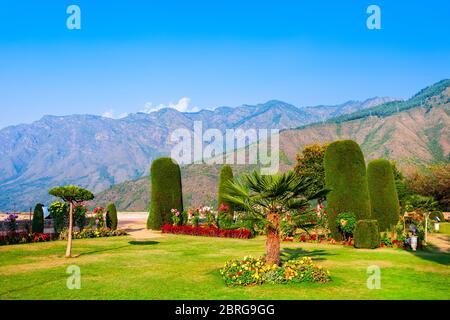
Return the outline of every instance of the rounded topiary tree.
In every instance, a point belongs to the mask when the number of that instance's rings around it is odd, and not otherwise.
[[[106,227],[112,230],[116,230],[118,224],[117,211],[116,207],[114,203],[111,203],[107,206],[106,211]]]
[[[233,173],[232,169],[230,165],[224,165],[221,169],[219,178],[218,187],[218,217],[219,227],[222,228],[228,226],[232,223],[233,217],[234,208],[232,203],[224,197],[226,194],[226,183],[229,181],[233,181]]]
[[[339,241],[342,237],[337,227],[336,218],[339,213],[348,212],[355,214],[356,220],[367,219],[371,217],[371,211],[369,194],[366,174],[366,170],[363,153],[357,143],[351,140],[344,140],[331,143],[326,150],[324,158],[325,178],[326,188],[330,190],[327,196],[327,203],[328,223],[333,238]]]
[[[369,220],[359,220],[356,224],[354,235],[354,246],[357,248],[366,248],[371,249],[380,247],[380,235],[378,226],[378,222],[375,220]]]
[[[183,211],[182,187],[181,180],[181,174],[179,165],[171,158],[164,157],[154,160],[152,163],[150,172],[151,188],[149,216],[147,222],[147,229],[160,229],[165,224],[171,224],[171,209],[178,209],[179,213]]]
[[[387,160],[383,159],[377,159],[369,162],[367,169],[367,175],[370,198],[371,202],[372,218],[377,220],[380,231],[385,231],[396,225],[399,219],[399,212],[400,210],[398,197],[391,163]]]
[[[43,204],[38,203],[35,207],[34,210],[32,221],[32,232],[35,233],[43,233],[44,231],[44,221]]]
[[[94,199],[93,193],[87,190],[77,186],[59,186],[61,187],[56,187],[49,190],[49,194],[53,196],[57,197],[69,204],[69,218],[68,239],[66,253],[66,257],[71,257],[72,243],[73,223],[74,207],[82,202],[87,201]]]

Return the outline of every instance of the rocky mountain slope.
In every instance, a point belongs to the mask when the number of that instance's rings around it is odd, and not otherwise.
[[[344,116],[331,119],[324,123],[311,125],[292,130],[284,130],[280,136],[280,168],[285,170],[294,166],[296,154],[302,150],[305,145],[317,142],[328,142],[340,139],[353,139],[360,144],[367,160],[382,157],[398,161],[400,166],[409,164],[450,161],[450,80],[445,80],[423,90],[407,101],[378,105]],[[186,206],[195,206],[205,204],[216,205],[217,179],[220,167],[216,165],[194,164],[182,168],[184,200]],[[115,201],[121,210],[144,210],[148,207],[149,195],[149,176],[114,186],[96,196],[96,201],[102,203]],[[234,171],[238,174],[244,171],[251,171],[255,166],[233,166]]]
[[[154,158],[169,153],[171,147],[170,134],[173,130],[181,128],[192,129],[194,121],[202,121],[204,129],[215,128],[220,130],[242,128],[271,128],[286,129],[328,119],[334,116],[357,110],[361,110],[388,101],[396,100],[391,98],[373,98],[362,102],[352,101],[336,106],[324,106],[300,108],[280,101],[272,101],[254,106],[246,105],[234,108],[226,107],[192,113],[181,113],[174,109],[163,109],[149,114],[143,113],[131,114],[125,118],[116,120],[93,115],[47,116],[31,124],[8,127],[0,130],[0,194],[0,210],[26,210],[37,202],[46,202],[50,200],[47,192],[48,188],[58,185],[76,184],[98,192],[116,184],[148,174],[149,165]]]

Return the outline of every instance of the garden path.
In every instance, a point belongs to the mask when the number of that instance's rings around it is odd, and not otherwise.
[[[162,237],[161,232],[152,230],[146,230],[146,223],[148,215],[148,212],[119,212],[118,214],[119,228],[125,230],[134,238],[139,240],[142,239],[146,239],[153,238]]]

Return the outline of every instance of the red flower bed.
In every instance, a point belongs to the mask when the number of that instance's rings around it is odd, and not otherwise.
[[[26,243],[40,242],[44,242],[52,240],[55,240],[55,235],[53,234],[39,233],[33,233],[35,234],[24,232],[9,232],[8,234],[4,235],[0,235],[0,245],[6,245]]]
[[[233,238],[248,239],[253,237],[253,234],[247,229],[223,230],[216,227],[205,227],[183,226],[176,226],[165,224],[162,228],[162,232],[165,233],[180,234],[197,236],[220,237],[229,238]]]

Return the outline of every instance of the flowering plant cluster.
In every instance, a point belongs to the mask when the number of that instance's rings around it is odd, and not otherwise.
[[[286,237],[282,240],[284,241],[293,242],[299,242],[318,243],[339,244],[349,246],[353,246],[353,241],[351,238],[347,240],[343,241],[337,241],[332,238],[331,237],[320,234],[321,235],[313,234],[299,234],[294,237]]]
[[[223,279],[227,286],[243,286],[256,285],[266,283],[287,283],[292,282],[296,283],[305,282],[327,282],[331,280],[329,271],[315,265],[310,257],[304,257],[300,259],[295,259],[287,261],[280,266],[273,264],[267,264],[263,258],[244,257],[242,260],[233,260],[226,262],[220,272]]]
[[[218,237],[248,239],[253,237],[252,232],[247,229],[243,229],[223,230],[213,226],[205,228],[206,227],[184,226],[177,226],[166,224],[162,227],[162,232],[165,233],[180,234],[200,236]]]
[[[105,227],[104,211],[105,211],[104,207],[96,207],[93,211],[94,215],[95,213],[95,218],[97,222],[97,228],[100,229],[104,227]]]
[[[74,231],[73,234],[73,238],[75,239],[96,238],[104,237],[123,236],[127,235],[127,232],[123,230],[118,229],[116,230],[112,230],[107,228],[93,229],[89,229],[87,228],[80,231]],[[61,240],[67,240],[68,235],[68,231],[66,229],[64,232],[60,233],[59,238]]]
[[[172,221],[174,226],[180,225],[180,223],[182,220],[181,214],[180,213],[178,209],[174,208],[172,210],[171,208],[172,217]]]
[[[15,232],[9,232],[8,234],[0,236],[0,245],[7,245],[27,243],[42,242],[50,241],[51,240],[55,240],[54,234],[39,233]]]
[[[356,227],[356,217],[354,213],[348,212],[344,212],[337,215],[336,224],[337,227],[340,232],[345,240],[350,240],[353,235],[355,227]]]

